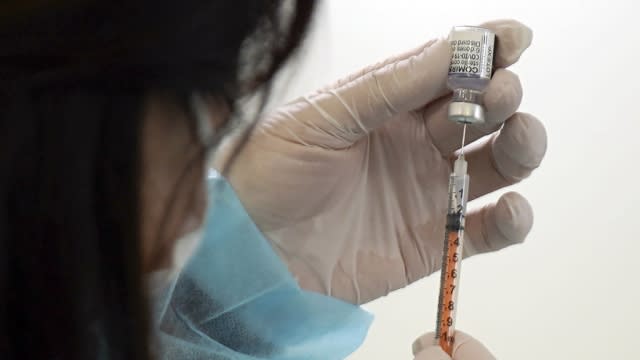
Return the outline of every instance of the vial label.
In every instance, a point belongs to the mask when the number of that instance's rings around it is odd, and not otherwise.
[[[452,57],[449,72],[450,75],[461,75],[467,77],[485,78],[490,80],[492,73],[495,37],[494,33],[486,29],[469,27],[456,27],[450,33],[449,40],[451,47]]]

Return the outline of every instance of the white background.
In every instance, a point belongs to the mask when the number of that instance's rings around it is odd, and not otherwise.
[[[637,142],[640,138],[640,8],[634,0],[578,1],[459,0],[455,1],[403,0],[328,0],[319,11],[317,26],[297,67],[297,73],[283,97],[291,98],[342,77],[359,68],[416,46],[433,37],[446,35],[452,25],[474,24],[496,18],[515,18],[534,28],[534,44],[513,69],[520,75],[524,90],[522,110],[533,113],[544,122],[548,130],[549,146],[545,161],[529,180],[512,188],[530,199],[536,214],[535,226],[525,244],[493,254],[476,257],[464,262],[457,326],[483,341],[499,359],[640,359],[640,287],[637,261],[640,245],[637,229],[640,197]],[[377,318],[363,347],[349,359],[412,359],[410,346],[414,338],[434,328],[439,278],[437,274],[366,306]],[[479,199],[479,203],[497,199],[497,195]]]

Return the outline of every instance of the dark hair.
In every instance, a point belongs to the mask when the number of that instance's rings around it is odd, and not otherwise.
[[[196,91],[227,100],[232,107],[237,98],[255,91],[266,91],[274,74],[299,44],[312,15],[314,1],[254,0],[115,1],[79,0],[53,1],[36,0],[8,0],[0,3],[0,359],[149,359],[147,305],[142,280],[139,235],[139,192],[141,110],[147,95],[156,91],[167,93],[187,112],[188,97]]]

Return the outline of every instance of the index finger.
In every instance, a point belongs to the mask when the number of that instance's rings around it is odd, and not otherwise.
[[[505,68],[517,62],[522,54],[532,43],[533,34],[530,28],[523,24],[515,20],[496,20],[481,24],[480,26],[493,31],[496,35],[496,53],[494,63],[496,68]]]
[[[312,139],[303,139],[307,142],[324,144],[329,147],[346,147],[380,126],[399,112],[416,110],[449,92],[446,85],[451,53],[450,45],[445,37],[430,42],[401,56],[397,56],[367,68],[343,80],[308,97],[303,98],[291,104],[285,109],[287,115],[307,119],[307,124],[299,124],[315,130],[310,135]],[[497,39],[495,66],[506,67],[516,62],[531,43],[532,33],[530,29],[521,23],[514,20],[499,20],[485,23],[481,25],[495,32]],[[289,127],[296,125],[287,123]]]

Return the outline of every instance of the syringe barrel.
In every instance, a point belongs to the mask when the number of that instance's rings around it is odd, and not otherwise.
[[[467,191],[469,183],[469,177],[466,173],[466,163],[461,156],[454,165],[454,170],[449,179],[449,195],[442,264],[435,340],[439,343],[443,350],[451,355],[455,338],[455,319],[456,315],[458,286],[463,252],[465,218],[467,199]]]
[[[466,174],[459,174],[451,173],[449,181],[449,191],[448,208],[447,212],[448,218],[455,216],[462,217],[461,222],[461,226],[464,227],[464,216],[466,213],[466,209],[468,198],[467,190],[469,186],[469,176]],[[447,226],[449,226],[449,221],[447,221]]]

